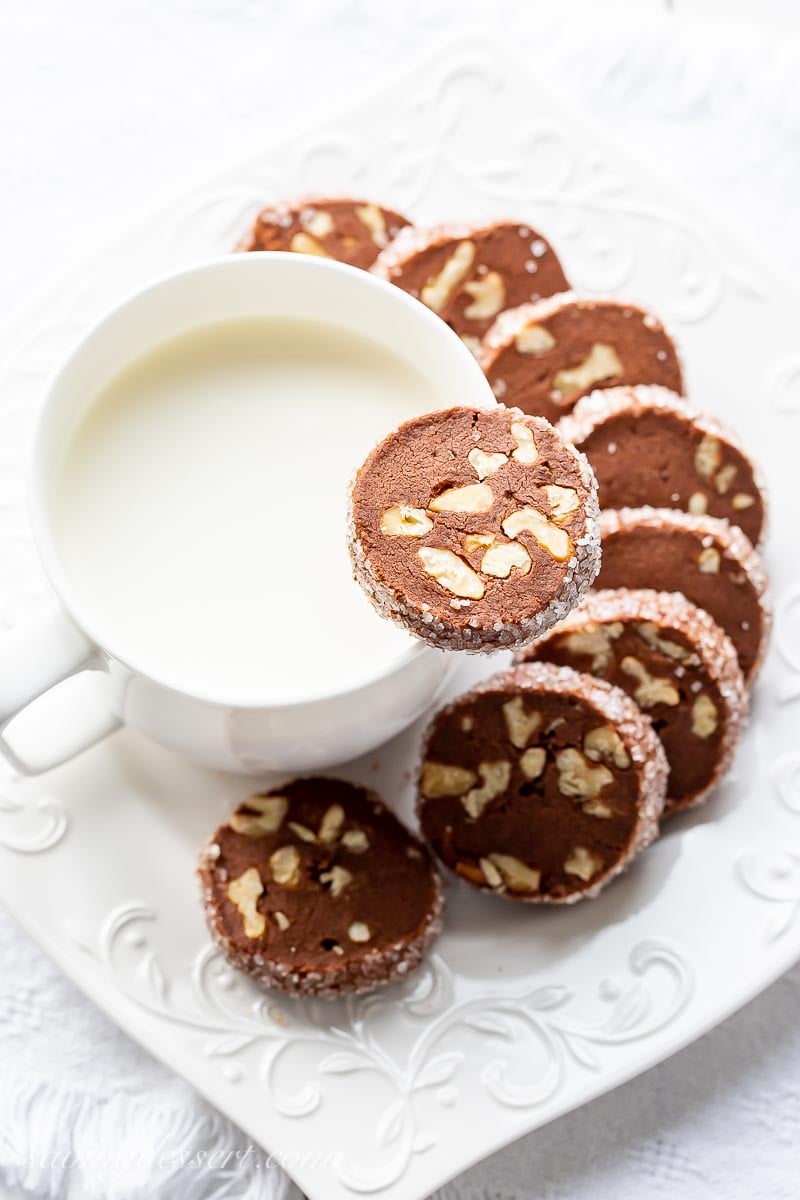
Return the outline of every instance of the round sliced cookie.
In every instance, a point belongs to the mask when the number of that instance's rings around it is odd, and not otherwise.
[[[351,484],[349,536],[354,575],[379,613],[423,640],[443,649],[485,651],[524,645],[571,611],[591,584],[598,570],[598,509],[594,479],[585,459],[559,436],[549,423],[500,406],[486,411],[463,407],[427,414],[401,425],[372,451]]]
[[[709,613],[734,643],[746,684],[751,685],[762,662],[768,640],[771,616],[767,593],[767,580],[762,561],[743,531],[723,520],[673,510],[646,508],[606,510],[601,514],[602,564],[596,587],[611,589],[651,589],[663,592],[678,592]]]
[[[440,879],[425,848],[373,792],[338,779],[302,778],[246,800],[214,835],[201,852],[199,870],[206,916],[213,937],[227,960],[262,985],[298,995],[332,997],[351,992],[366,992],[404,977],[418,965],[440,929],[443,904]]]
[[[623,691],[589,675],[547,663],[532,663],[498,674],[459,698],[435,717],[426,736],[418,785],[418,809],[423,835],[446,865],[476,887],[531,903],[569,903],[595,895],[656,837],[665,797],[667,766],[664,751],[648,719]]]
[[[479,360],[499,400],[557,422],[580,398],[600,386],[655,384],[680,392],[683,388],[683,375],[675,344],[658,319],[634,305],[610,299],[587,298],[570,292],[502,313],[484,337]]]
[[[747,712],[748,696],[734,645],[714,620],[680,594],[623,589],[595,592],[551,632],[521,653],[517,661],[545,661],[590,673],[626,691],[652,721],[665,750],[670,769],[665,816],[701,802],[727,772]],[[589,755],[599,761],[603,740]]]
[[[259,214],[249,234],[237,248],[244,251],[290,251],[332,258],[363,269],[370,268],[381,251],[399,231],[410,224],[408,219],[395,211],[369,201],[345,198],[311,198],[299,202],[268,207]]]
[[[742,528],[755,546],[763,537],[766,503],[753,462],[720,423],[695,411],[678,395],[660,387],[641,387],[602,390],[580,400],[571,414],[561,420],[558,431],[587,455],[597,475],[601,508],[613,508],[649,506],[677,508],[695,514],[727,519]]]
[[[499,222],[483,226],[441,226],[431,229],[406,229],[383,251],[373,267],[374,271],[419,299],[445,320],[477,354],[480,340],[501,310],[562,291],[569,286],[558,258],[546,240],[527,225],[514,222]]]

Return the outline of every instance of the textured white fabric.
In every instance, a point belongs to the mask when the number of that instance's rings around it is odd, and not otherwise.
[[[10,311],[139,212],[213,169],[262,145],[275,129],[291,130],[360,95],[437,35],[478,25],[514,47],[541,82],[590,114],[647,161],[682,180],[791,272],[800,268],[800,44],[752,28],[692,23],[657,12],[656,1],[626,8],[596,0],[576,15],[576,5],[482,0],[293,0],[30,0],[0,6],[0,110],[3,132],[0,165],[0,309]],[[800,1169],[800,973],[798,969],[724,1026],[650,1074],[497,1155],[443,1190],[447,1200],[509,1200],[535,1195],[543,1200],[598,1200],[610,1196],[796,1200]],[[65,1174],[48,1156],[74,1150],[87,1193],[109,1200],[283,1196],[288,1188],[280,1173],[234,1163],[226,1170],[159,1170],[154,1152],[244,1151],[246,1140],[179,1081],[121,1034],[0,913],[0,1178],[52,1197],[61,1194]],[[115,1149],[111,1165],[93,1165],[93,1155]]]

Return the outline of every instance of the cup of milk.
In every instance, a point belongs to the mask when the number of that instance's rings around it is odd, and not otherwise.
[[[378,617],[351,576],[345,529],[347,482],[372,445],[404,419],[457,403],[490,408],[495,398],[471,353],[441,320],[408,294],[366,273],[330,260],[293,254],[263,253],[228,257],[162,279],[118,306],[85,337],[53,379],[38,416],[30,478],[30,507],[34,536],[57,600],[46,614],[0,639],[0,747],[16,769],[33,774],[62,763],[124,723],[204,765],[239,771],[316,769],[366,753],[410,724],[433,699],[453,661]],[[90,688],[76,689],[74,677],[89,674]]]

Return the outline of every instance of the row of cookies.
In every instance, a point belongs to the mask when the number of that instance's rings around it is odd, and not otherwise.
[[[422,236],[393,212],[345,202],[335,221],[328,204],[278,212],[272,242],[247,247],[330,254],[387,273],[438,311],[467,340],[483,337],[480,357],[497,394],[526,410],[453,410],[406,423],[372,452],[353,485],[349,535],[356,577],[380,612],[436,646],[474,651],[519,646],[515,668],[495,677],[436,715],[426,738],[419,783],[419,817],[424,836],[446,866],[481,890],[538,903],[566,903],[595,894],[657,835],[660,818],[706,796],[727,767],[746,712],[748,687],[763,654],[768,629],[763,568],[741,525],[756,543],[763,531],[764,503],[752,466],[730,435],[686,406],[677,353],[658,322],[630,306],[538,292],[516,293],[520,241],[524,273],[556,293],[568,286],[546,241],[521,225]],[[373,796],[336,781],[296,781],[277,794],[251,798],[204,850],[201,869],[209,926],[228,957],[263,983],[297,993],[330,995],[370,989],[412,970],[439,929],[442,904],[438,878],[423,848]],[[597,518],[597,483],[574,442],[588,454],[600,482],[601,503],[620,507]],[[597,576],[599,534],[603,545],[602,589],[575,607]],[[393,831],[384,843],[367,823],[365,806]],[[597,382],[653,385],[589,395]],[[561,416],[579,402],[557,431],[527,413]],[[356,862],[374,840],[381,850]],[[499,306],[524,305],[495,319]]]

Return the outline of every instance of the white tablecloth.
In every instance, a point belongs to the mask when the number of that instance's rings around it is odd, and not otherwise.
[[[800,271],[800,43],[768,31],[725,23],[696,24],[661,10],[660,0],[639,0],[626,6],[596,0],[578,17],[575,4],[473,0],[294,0],[27,0],[0,6],[0,230],[0,305],[8,313],[138,213],[220,164],[248,154],[276,129],[302,128],[322,112],[356,97],[436,35],[478,24],[525,54],[540,81],[581,106],[662,171],[675,173],[789,270]],[[445,1189],[448,1200],[652,1198],[797,1200],[800,1180],[800,967],[718,1030],[656,1070],[492,1158]],[[160,1133],[171,1148],[245,1147],[239,1134],[100,1015],[0,912],[0,1181],[56,1196],[65,1177],[57,1154],[74,1149],[83,1163],[72,1170],[82,1193],[113,1198],[263,1197],[284,1191],[278,1173],[200,1170],[167,1179],[152,1176],[146,1153]],[[88,1155],[99,1146],[119,1154],[113,1167],[91,1166]],[[145,1166],[122,1168],[126,1152],[144,1151]]]

